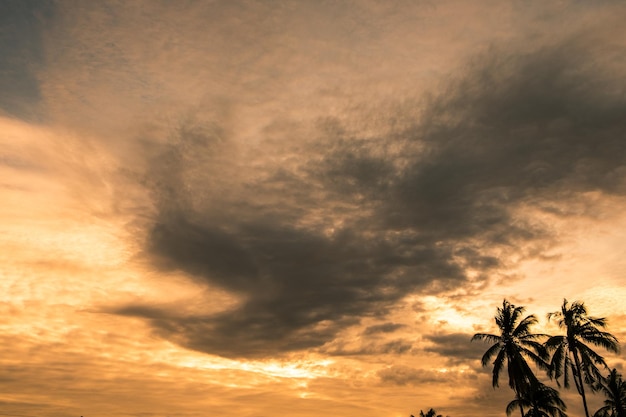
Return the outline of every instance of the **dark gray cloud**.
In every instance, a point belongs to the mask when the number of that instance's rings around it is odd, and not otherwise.
[[[390,134],[374,138],[349,132],[333,119],[324,120],[311,135],[316,140],[269,150],[262,167],[238,165],[237,152],[225,129],[194,126],[180,130],[177,141],[155,158],[149,178],[157,211],[145,249],[162,271],[177,269],[191,274],[199,282],[217,286],[239,295],[244,301],[234,309],[209,316],[182,317],[162,311],[158,314],[141,306],[128,306],[118,312],[150,318],[158,334],[194,349],[226,356],[262,356],[322,346],[344,328],[367,316],[383,317],[403,296],[416,291],[443,291],[463,287],[468,281],[467,268],[479,273],[473,280],[484,280],[507,264],[507,254],[537,255],[552,243],[549,226],[518,212],[524,206],[562,216],[573,214],[567,205],[589,190],[623,195],[626,169],[626,102],[621,81],[602,72],[602,65],[574,42],[567,42],[529,54],[494,52],[478,60],[427,105],[420,120]],[[430,338],[451,357],[475,357],[477,346],[459,347],[457,334]]]
[[[385,207],[391,228],[404,228],[420,225],[423,232],[445,241],[472,238],[484,239],[490,244],[512,245],[544,236],[546,231],[513,217],[512,208],[521,203],[535,204],[546,209],[585,191],[623,192],[623,150],[624,119],[618,115],[624,111],[624,100],[615,100],[609,92],[599,90],[593,81],[585,78],[594,74],[577,74],[563,56],[551,56],[547,51],[514,65],[515,73],[502,75],[499,61],[482,73],[460,83],[455,87],[459,95],[433,104],[419,130],[411,133],[424,140],[426,148],[419,160],[403,172],[396,185],[390,190],[393,203]],[[498,263],[495,259],[471,257],[479,263]]]
[[[2,56],[0,63],[0,109],[8,114],[29,120],[38,119],[40,115],[38,107],[40,92],[37,72],[43,64],[43,55],[42,36],[46,20],[50,19],[54,9],[54,3],[49,0],[2,0],[0,4],[0,56]]]
[[[373,335],[383,333],[392,333],[402,328],[407,326],[403,324],[395,323],[388,322],[383,324],[370,326],[363,331],[363,335]]]
[[[395,355],[412,353],[414,349],[413,341],[401,338],[388,341],[383,341],[377,338],[365,338],[360,340],[358,347],[354,347],[352,341],[341,340],[334,343],[329,346],[325,346],[319,349],[322,353],[334,356],[355,356],[368,355],[395,354]]]
[[[482,357],[488,346],[481,342],[470,342],[473,334],[457,333],[451,333],[447,334],[443,334],[425,335],[424,338],[435,345],[423,349],[426,351],[436,353],[446,358],[452,364],[470,363],[474,361],[478,362]]]
[[[434,370],[418,369],[410,367],[394,365],[390,367],[382,369],[377,373],[381,381],[386,384],[390,384],[402,386],[407,385],[422,386],[426,384],[439,383],[449,383],[453,380],[464,379],[475,379],[477,375],[471,374],[461,374],[453,372],[439,372]]]

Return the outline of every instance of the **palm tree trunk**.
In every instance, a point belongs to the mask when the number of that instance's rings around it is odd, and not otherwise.
[[[576,378],[577,378],[576,384],[579,392],[582,398],[584,409],[586,417],[589,417],[589,413],[585,394],[582,376],[579,356],[578,355],[578,351],[575,349],[573,349],[573,353],[577,372]]]

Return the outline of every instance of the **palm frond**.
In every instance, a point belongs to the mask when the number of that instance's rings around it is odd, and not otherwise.
[[[607,319],[605,318],[588,317],[587,319],[589,323],[593,325],[598,327],[605,328],[607,325]]]
[[[581,365],[586,368],[592,367],[597,369],[596,365],[601,365],[607,368],[607,365],[603,357],[586,345],[579,342],[576,346],[577,351],[580,353],[581,361]]]
[[[494,366],[492,374],[492,386],[494,387],[498,387],[499,385],[499,376],[503,368],[504,364],[505,354],[506,354],[505,350],[500,350],[500,351],[497,356],[493,363]]]
[[[563,385],[566,389],[570,387],[570,370],[573,369],[572,365],[571,360],[568,354],[567,353],[564,357],[563,366]]]
[[[471,339],[472,342],[478,340],[484,341],[492,343],[496,343],[500,341],[500,337],[496,335],[491,334],[477,333],[478,334],[474,334],[474,335]]]
[[[540,356],[542,360],[543,361],[547,360],[549,356],[548,352],[545,346],[541,343],[537,342],[533,340],[520,340],[520,345],[526,349],[530,348]]]
[[[611,415],[611,407],[609,406],[604,406],[599,409],[593,414],[593,417],[610,417]]]
[[[499,343],[497,343],[493,345],[486,351],[481,359],[481,364],[483,367],[487,365],[491,359],[501,347]]]
[[[565,336],[552,336],[544,343],[545,347],[550,351],[555,349],[559,347],[567,344],[567,340]]]
[[[531,350],[521,346],[520,351],[522,353],[532,360],[534,364],[538,366],[540,369],[548,371],[550,367],[549,363],[548,363],[544,360],[545,356],[543,355],[538,354]]]
[[[561,345],[556,347],[552,356],[550,364],[550,368],[548,372],[548,375],[551,379],[555,379],[559,385],[559,379],[563,374],[563,369],[566,353],[565,346]]]
[[[617,338],[608,332],[603,332],[597,330],[593,332],[591,331],[581,334],[581,339],[596,346],[599,346],[610,352],[619,353],[620,349],[619,342]]]
[[[517,399],[510,401],[506,408],[506,412],[507,416],[510,415],[517,410],[520,406],[520,400]]]
[[[529,315],[520,321],[511,334],[515,337],[521,337],[529,334],[530,332],[529,328],[538,322],[537,318],[533,315]]]

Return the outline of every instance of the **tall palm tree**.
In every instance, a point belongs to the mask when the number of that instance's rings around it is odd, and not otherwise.
[[[565,404],[561,399],[557,390],[540,383],[539,383],[530,390],[521,395],[521,397],[510,402],[506,409],[507,415],[511,415],[513,411],[518,407],[525,407],[529,410],[524,414],[524,417],[567,417]]]
[[[553,336],[549,338],[545,345],[549,352],[553,352],[550,364],[549,376],[555,378],[560,387],[559,380],[562,376],[564,386],[569,388],[570,370],[576,387],[582,399],[586,417],[590,417],[585,394],[584,383],[588,384],[592,387],[601,377],[598,365],[608,368],[603,357],[590,348],[587,344],[598,346],[615,353],[619,352],[619,341],[611,334],[601,330],[606,327],[606,319],[589,316],[583,302],[576,301],[570,304],[565,299],[560,311],[548,313],[548,320],[556,319],[559,328],[566,328],[566,336]]]
[[[504,299],[502,307],[498,307],[495,321],[500,331],[500,335],[480,333],[475,334],[471,340],[481,340],[494,343],[491,347],[486,351],[481,360],[483,367],[487,365],[494,356],[492,378],[492,385],[495,389],[499,384],[499,376],[502,371],[506,361],[510,389],[514,390],[518,399],[535,385],[540,384],[526,359],[527,357],[540,368],[547,370],[547,365],[544,359],[546,355],[544,347],[536,340],[547,335],[531,333],[530,327],[538,322],[534,315],[529,315],[520,320],[525,308],[521,306],[516,306]],[[523,417],[524,411],[520,402],[520,411]]]
[[[604,406],[597,410],[593,417],[626,417],[626,382],[622,378],[622,377],[614,367],[607,377],[601,379],[598,383],[597,388],[605,394],[606,398],[604,402]]]

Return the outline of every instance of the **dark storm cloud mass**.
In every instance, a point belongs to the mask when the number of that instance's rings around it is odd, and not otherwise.
[[[40,98],[39,84],[36,73],[43,60],[42,33],[45,21],[50,18],[53,11],[53,2],[46,0],[1,0],[0,5],[0,67],[0,109],[8,114],[29,120],[38,118],[37,104]]]
[[[243,301],[234,309],[207,316],[178,316],[137,306],[124,307],[119,313],[148,317],[159,334],[193,349],[226,356],[262,356],[321,346],[332,339],[339,331],[366,316],[384,317],[390,307],[404,296],[416,291],[438,292],[463,287],[468,281],[467,268],[477,272],[474,282],[483,280],[506,264],[508,254],[537,255],[552,239],[547,225],[534,221],[515,210],[526,206],[558,215],[572,214],[567,204],[590,190],[623,195],[626,169],[626,99],[620,77],[610,78],[584,49],[567,43],[523,56],[497,52],[482,58],[427,105],[419,122],[385,137],[367,138],[342,130],[339,122],[324,122],[320,141],[293,157],[297,162],[267,165],[246,179],[219,158],[232,150],[227,137],[181,131],[179,141],[160,156],[151,173],[157,212],[146,249],[163,271],[179,269],[193,275],[199,282],[215,285],[239,295]],[[468,340],[467,347],[452,348],[447,354],[458,358],[476,355]],[[457,335],[430,338],[436,345],[459,340]],[[393,331],[383,327],[371,331]]]

